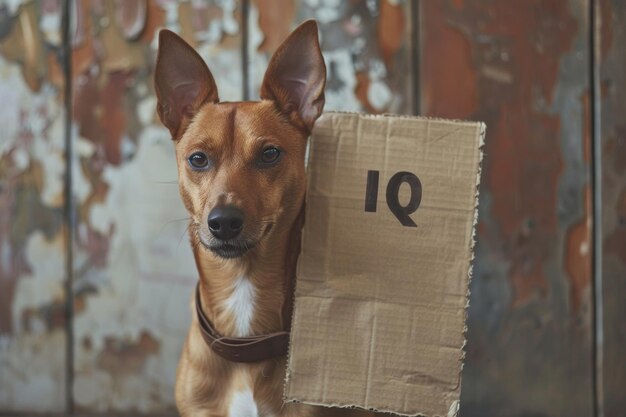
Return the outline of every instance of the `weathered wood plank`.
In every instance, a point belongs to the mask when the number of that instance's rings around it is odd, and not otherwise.
[[[602,211],[601,215],[602,249],[602,311],[603,325],[600,331],[603,344],[600,349],[602,361],[600,402],[604,410],[604,416],[611,417],[623,416],[626,412],[626,211],[626,122],[623,115],[626,104],[626,4],[618,0],[604,0],[597,3],[600,7],[599,24],[599,55],[600,99],[601,153]]]
[[[61,58],[61,3],[49,2],[15,2],[0,8],[0,116],[2,131],[0,135],[0,411],[63,412],[65,408],[66,341],[65,330],[67,319],[65,313],[66,244],[63,212],[65,203],[64,192],[65,161],[63,92],[64,82]]]
[[[591,297],[590,122],[588,1],[465,1],[421,2],[421,99],[424,113],[433,116],[481,120],[488,124],[481,196],[478,241],[469,313],[467,356],[463,377],[461,412],[462,416],[589,416],[593,414]]]
[[[179,198],[173,145],[167,132],[157,120],[152,79],[157,42],[156,32],[161,26],[175,30],[194,46],[207,61],[215,77],[223,100],[240,100],[242,92],[240,3],[236,1],[202,2],[154,1],[93,2],[80,0],[77,4],[73,51],[73,108],[75,160],[73,164],[78,218],[75,233],[74,277],[75,299],[75,376],[74,393],[77,410],[81,412],[114,412],[149,413],[174,411],[174,373],[190,319],[188,304],[196,278],[196,270],[186,237],[188,218]]]
[[[308,19],[316,19],[319,25],[321,44],[327,68],[326,102],[325,110],[361,111],[371,113],[391,113],[412,114],[413,101],[411,39],[411,2],[403,0],[359,1],[339,2],[280,0],[253,0],[249,21],[250,90],[252,99],[258,99],[260,87],[269,58],[282,41],[297,24]]]

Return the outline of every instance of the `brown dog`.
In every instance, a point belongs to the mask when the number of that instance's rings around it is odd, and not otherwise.
[[[323,110],[326,72],[318,41],[317,26],[312,20],[301,25],[289,36],[272,57],[262,85],[260,102],[219,102],[215,81],[201,57],[178,36],[167,30],[161,31],[155,78],[159,118],[170,131],[175,142],[181,196],[191,217],[190,237],[200,277],[197,298],[200,308],[192,323],[179,364],[176,386],[176,401],[181,415],[234,417],[370,415],[362,412],[282,403],[285,369],[284,351],[275,358],[244,353],[240,348],[232,348],[235,355],[244,361],[227,359],[218,349],[226,339],[235,344],[251,345],[249,336],[279,334],[272,339],[284,342],[290,319],[291,287],[295,274],[304,209],[305,179],[304,161],[306,141],[315,121]],[[267,348],[267,342],[261,337],[254,340]]]

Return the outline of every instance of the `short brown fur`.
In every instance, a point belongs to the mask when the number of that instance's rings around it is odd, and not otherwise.
[[[282,311],[289,300],[287,280],[294,280],[303,218],[306,179],[304,165],[306,140],[315,120],[321,112],[324,100],[325,71],[317,38],[317,25],[309,21],[300,26],[279,49],[270,63],[262,89],[263,100],[259,102],[220,103],[214,81],[208,69],[193,49],[171,32],[161,31],[155,82],[159,115],[175,141],[181,197],[191,217],[190,234],[192,247],[200,278],[200,295],[204,311],[218,332],[226,336],[238,336],[235,316],[224,306],[239,278],[245,276],[256,290],[254,314],[250,324],[250,334],[264,334],[282,330],[289,325]],[[176,402],[182,416],[251,417],[255,415],[229,415],[233,394],[245,389],[251,389],[259,416],[364,416],[372,413],[346,409],[332,409],[295,404],[284,404],[282,400],[286,358],[250,364],[230,362],[215,354],[201,336],[195,314],[179,362],[176,384]],[[212,209],[221,205],[235,205],[245,213],[245,224],[240,239],[253,247],[235,259],[222,259],[209,249],[213,240],[206,219]],[[258,156],[268,145],[281,149],[281,160],[270,168],[259,166]],[[194,151],[210,155],[211,167],[201,172],[191,169],[187,159]],[[293,85],[283,82],[295,77],[302,81]]]

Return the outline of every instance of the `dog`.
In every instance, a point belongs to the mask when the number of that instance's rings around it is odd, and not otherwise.
[[[193,318],[178,366],[175,393],[177,408],[182,416],[247,417],[328,416],[372,416],[369,412],[350,409],[328,408],[283,402],[287,342],[291,316],[292,290],[303,222],[306,178],[304,165],[306,142],[316,120],[323,111],[326,70],[319,43],[317,24],[308,20],[294,30],[272,56],[264,77],[259,102],[220,102],[215,80],[201,57],[180,37],[167,29],[160,32],[154,85],[157,97],[157,112],[164,126],[169,129],[175,145],[180,196],[190,216],[190,240],[199,274],[199,282],[192,305]]]

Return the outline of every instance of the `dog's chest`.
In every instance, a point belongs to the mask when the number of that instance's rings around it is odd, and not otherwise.
[[[224,312],[230,316],[233,323],[234,331],[234,336],[239,337],[249,336],[251,333],[256,301],[257,290],[252,283],[247,277],[242,276],[235,281],[232,287],[230,295],[223,301],[222,307]]]
[[[252,391],[248,388],[235,392],[232,396],[228,410],[228,417],[259,417],[259,413]]]

